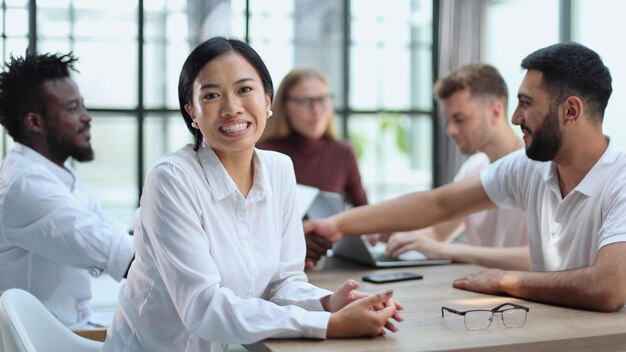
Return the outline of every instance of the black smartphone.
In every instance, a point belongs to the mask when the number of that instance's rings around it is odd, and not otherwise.
[[[362,280],[373,283],[384,283],[400,281],[421,279],[424,277],[421,275],[412,273],[404,272],[398,272],[394,273],[373,274],[362,276]]]

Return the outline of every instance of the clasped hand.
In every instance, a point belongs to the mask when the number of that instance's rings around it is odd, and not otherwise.
[[[353,280],[348,280],[334,293],[319,299],[325,310],[332,313],[327,327],[327,338],[384,335],[386,329],[394,333],[399,329],[390,319],[400,322],[405,319],[397,312],[403,309],[402,305],[391,298],[394,292],[390,290],[374,294],[368,294],[355,290],[361,285]]]

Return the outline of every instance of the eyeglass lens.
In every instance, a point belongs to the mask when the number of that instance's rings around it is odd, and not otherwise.
[[[521,327],[525,325],[527,314],[526,310],[517,308],[513,308],[495,312],[484,310],[478,310],[466,312],[465,317],[465,325],[468,330],[480,330],[487,329],[491,324],[494,314],[501,314],[503,323],[506,327],[513,328]]]
[[[477,310],[475,311],[466,312],[465,317],[465,325],[467,329],[474,330],[482,330],[487,328],[490,326],[493,319],[493,314],[491,311],[483,310]]]
[[[523,309],[515,308],[513,309],[508,309],[501,311],[503,323],[504,325],[511,328],[515,328],[524,326],[527,318],[527,312]]]

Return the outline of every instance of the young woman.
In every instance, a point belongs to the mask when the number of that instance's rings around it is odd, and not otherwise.
[[[195,143],[162,158],[148,175],[141,201],[140,214],[135,227],[136,258],[130,270],[127,283],[120,294],[118,306],[104,346],[104,351],[222,351],[228,343],[249,343],[271,337],[299,337],[318,338],[374,335],[398,329],[389,319],[402,320],[396,311],[403,308],[391,298],[391,291],[370,295],[355,291],[359,284],[349,280],[334,293],[309,285],[302,270],[305,247],[301,221],[296,211],[294,174],[288,157],[274,152],[255,150],[254,146],[262,134],[267,118],[271,116],[272,84],[267,68],[254,50],[241,41],[217,37],[204,42],[191,53],[184,64],[179,81],[179,97],[181,112],[189,129],[195,137]]]
[[[293,161],[297,183],[316,187],[322,190],[343,194],[348,202],[354,206],[367,205],[366,192],[363,188],[356,158],[352,148],[347,142],[337,139],[334,124],[334,111],[329,83],[325,76],[316,69],[308,67],[295,68],[285,76],[278,90],[273,104],[274,118],[269,121],[258,147],[262,149],[274,150],[289,155]]]

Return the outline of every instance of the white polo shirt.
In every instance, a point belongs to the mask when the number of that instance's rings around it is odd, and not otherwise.
[[[556,271],[588,266],[594,263],[597,252],[602,247],[609,244],[626,241],[626,156],[623,152],[616,150],[610,140],[608,148],[580,183],[563,199],[559,189],[556,167],[553,162],[539,162],[530,160],[523,149],[500,159],[489,168],[481,173],[481,182],[489,198],[500,207],[512,207],[526,210],[528,221],[528,232],[532,271]]]

